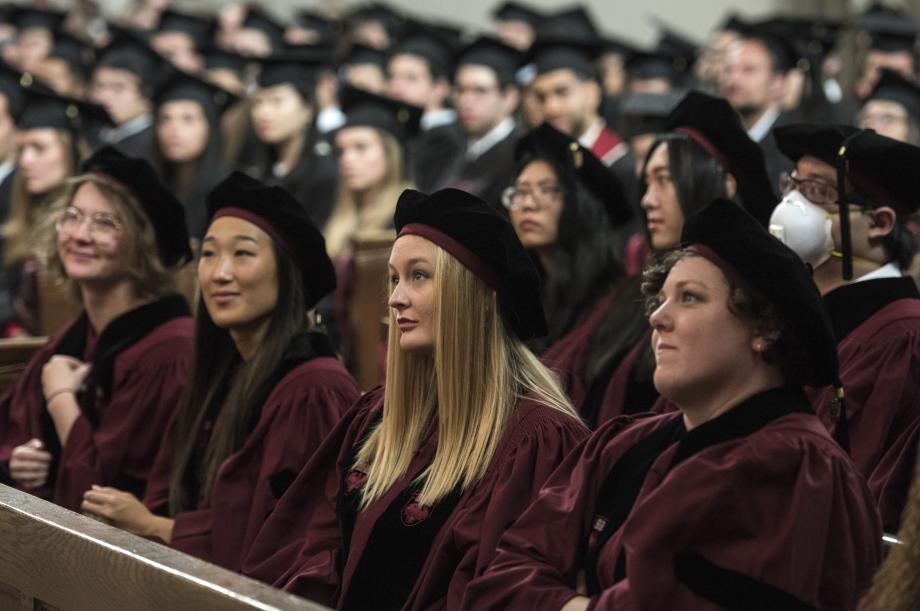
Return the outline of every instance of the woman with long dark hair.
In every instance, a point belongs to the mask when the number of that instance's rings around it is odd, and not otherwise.
[[[191,256],[181,205],[159,181],[152,167],[143,160],[129,158],[106,146],[87,161],[80,176],[65,182],[64,190],[39,223],[36,236],[41,262],[52,274],[65,282],[84,307],[80,316],[56,335],[37,353],[11,389],[0,398],[0,478],[71,509],[78,510],[84,492],[94,485],[118,486],[142,496],[164,432],[173,415],[188,374],[193,328],[187,303],[177,290],[175,273]]]
[[[269,187],[236,171],[208,195],[209,226],[203,242],[198,268],[200,294],[196,319],[195,349],[189,385],[168,440],[159,456],[143,504],[136,497],[114,488],[96,488],[86,493],[81,509],[137,534],[156,537],[175,548],[233,570],[238,570],[242,556],[284,491],[349,406],[359,397],[355,383],[336,357],[326,337],[310,328],[306,312],[335,286],[335,275],[321,235],[294,198],[280,187]]]
[[[608,318],[616,320],[617,337],[604,336],[603,355],[610,353],[610,361],[623,356],[647,328],[637,299],[621,301],[620,296],[632,280],[627,278],[616,253],[620,252],[616,228],[629,221],[631,214],[626,196],[614,175],[588,149],[546,123],[526,134],[518,143],[516,153],[518,169],[514,183],[503,193],[503,201],[518,237],[534,258],[543,276],[543,301],[549,329],[548,335],[532,345],[544,363],[559,374],[564,387],[586,421],[592,426],[596,423],[596,402],[593,407],[584,405],[586,391],[593,381],[593,374],[604,367],[594,357],[601,347],[596,344],[597,330]],[[635,396],[631,405],[642,411],[639,398]]]
[[[185,206],[189,236],[201,240],[207,227],[206,195],[229,173],[229,166],[224,162],[220,120],[225,110],[237,102],[236,96],[189,74],[174,71],[168,81],[162,85],[155,97],[155,141],[153,161],[164,181]]]
[[[539,496],[501,540],[494,562],[466,590],[468,609],[548,608],[572,611],[587,609],[853,609],[881,559],[881,529],[871,494],[855,466],[811,409],[804,385],[839,385],[836,350],[830,319],[805,264],[733,201],[717,200],[686,222],[681,248],[646,270],[644,284],[656,361],[654,384],[680,410],[669,414],[611,420],[571,454],[542,489]]]
[[[509,223],[489,205],[465,192],[447,188],[428,196],[409,189],[401,195],[394,215],[398,236],[390,257],[390,319],[386,386],[367,393],[325,442],[314,461],[306,466],[265,524],[242,571],[304,596],[337,604],[342,609],[459,608],[468,583],[488,562],[498,540],[538,491],[545,477],[586,432],[552,373],[522,343],[545,331],[537,274]]]

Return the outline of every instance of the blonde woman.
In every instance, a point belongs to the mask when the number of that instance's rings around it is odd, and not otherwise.
[[[546,332],[537,273],[509,223],[484,202],[464,192],[447,189],[428,196],[408,189],[399,199],[394,222],[399,235],[390,256],[390,320],[386,386],[364,396],[299,475],[261,531],[243,571],[287,590],[346,609],[459,608],[468,582],[489,562],[500,536],[535,496],[543,481],[586,432],[555,378],[521,342]]]

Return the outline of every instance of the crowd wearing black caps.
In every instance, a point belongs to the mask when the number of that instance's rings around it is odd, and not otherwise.
[[[67,13],[24,3],[0,5],[0,340],[49,335],[16,382],[0,396],[0,481],[198,557],[336,608],[563,609],[677,608],[920,609],[920,483],[914,475],[920,447],[920,211],[920,26],[898,2],[873,2],[857,13],[726,14],[704,42],[694,40],[671,14],[653,15],[654,43],[644,45],[615,33],[585,6],[499,2],[481,30],[380,3],[281,11],[268,4],[233,2],[214,10],[142,0],[122,16],[101,16],[82,5]],[[71,291],[76,319],[52,329],[46,302],[52,280]]]

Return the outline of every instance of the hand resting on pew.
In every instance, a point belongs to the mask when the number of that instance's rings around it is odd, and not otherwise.
[[[94,486],[84,493],[84,500],[81,506],[84,514],[90,517],[101,519],[116,527],[140,536],[149,537],[156,537],[168,544],[171,540],[175,520],[155,515],[133,494],[110,487]]]

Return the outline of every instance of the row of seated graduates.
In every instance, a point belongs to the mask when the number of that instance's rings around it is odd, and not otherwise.
[[[84,116],[88,116],[92,114],[92,110],[87,110],[84,115]],[[507,180],[506,179],[505,184],[506,186],[510,181],[511,180]],[[210,99],[214,99],[214,95],[210,95]],[[19,79],[21,85],[22,80],[21,75]],[[558,59],[558,57],[557,57],[555,58],[548,58],[554,60]],[[399,114],[398,108],[395,114]],[[551,63],[549,63],[549,65],[554,65]]]

